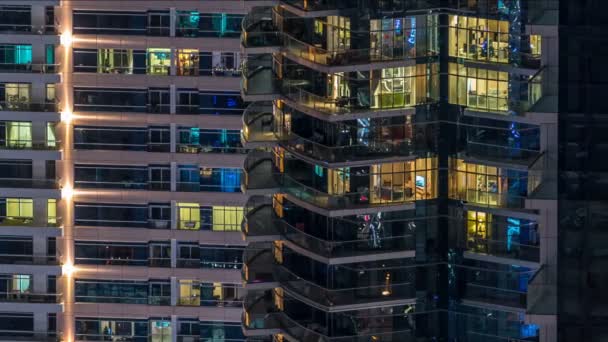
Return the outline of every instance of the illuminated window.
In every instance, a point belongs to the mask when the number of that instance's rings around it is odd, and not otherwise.
[[[530,46],[531,54],[535,56],[540,56],[542,53],[542,40],[540,35],[530,35]]]
[[[46,129],[46,146],[49,147],[57,147],[56,128],[56,123],[51,122],[47,122]]]
[[[55,103],[56,101],[56,85],[54,84],[46,84],[46,86],[45,99],[46,103]]]
[[[57,214],[57,200],[55,199],[48,199],[47,202],[47,223],[50,225],[56,225],[58,221]]]
[[[198,281],[190,280],[179,280],[179,304],[187,306],[200,306],[200,284]]]
[[[117,49],[98,49],[98,73],[110,73],[133,74],[133,50]]]
[[[182,49],[178,51],[177,58],[177,75],[182,76],[199,76],[199,54],[198,50],[194,49]]]
[[[426,102],[428,98],[432,98],[435,96],[427,92],[428,87],[427,75],[433,75],[429,78],[433,83],[436,76],[436,64],[421,64],[416,66],[406,67],[389,68],[372,71],[371,86],[373,93],[371,106],[374,108],[400,108],[414,105],[420,103]]]
[[[171,62],[171,49],[149,48],[147,50],[147,74],[154,75],[169,75],[170,68]]]
[[[23,148],[27,148],[32,147],[32,122],[6,122],[5,124],[6,128],[7,146]]]
[[[241,223],[243,219],[243,207],[212,206],[212,211],[211,230],[216,231],[240,231]]]
[[[17,109],[26,108],[30,104],[31,84],[21,83],[6,83],[5,86],[5,98],[0,100],[5,101],[7,109]]]
[[[18,275],[18,274],[12,276],[12,282],[10,291],[13,292],[23,293],[27,293],[31,291],[32,280],[32,276],[30,275]]]
[[[505,63],[509,63],[509,22],[474,17],[456,16],[449,16],[449,50],[450,56],[455,57],[478,60]]]
[[[192,230],[196,230],[200,229],[201,223],[200,211],[198,203],[179,203],[177,204],[179,211],[179,223],[178,228],[181,229]]]
[[[26,218],[33,219],[33,199],[11,198],[6,198],[6,212],[7,217],[12,218]]]
[[[449,70],[449,101],[454,104],[465,105],[472,108],[485,109],[493,111],[508,111],[509,90],[509,73],[476,68],[467,68],[460,64],[450,63]]]

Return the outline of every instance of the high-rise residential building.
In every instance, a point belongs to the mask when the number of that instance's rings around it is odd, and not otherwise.
[[[605,256],[608,249],[604,231],[608,209],[606,147],[605,61],[608,42],[608,4],[599,0],[0,0],[0,341],[261,342],[502,342],[605,341],[608,335]]]
[[[156,341],[243,340],[241,321],[243,294],[241,271],[244,243],[240,230],[246,198],[239,188],[246,153],[239,140],[244,106],[240,97],[241,21],[250,8],[243,1],[189,1],[9,0],[0,4],[0,339],[32,341]]]
[[[558,141],[558,1],[521,0],[434,0],[408,1],[284,0],[261,2],[244,18],[242,44],[247,57],[243,70],[243,99],[251,103],[244,112],[243,145],[252,149],[244,165],[244,192],[250,197],[245,213],[244,235],[248,244],[243,258],[246,293],[243,327],[246,337],[289,342],[430,341],[557,341],[557,252],[558,210],[557,191]]]

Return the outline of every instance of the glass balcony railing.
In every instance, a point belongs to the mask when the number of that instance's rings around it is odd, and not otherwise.
[[[494,240],[474,238],[467,240],[467,250],[476,253],[480,253],[500,257],[535,262],[540,262],[540,249],[539,245],[529,245],[508,241],[500,241]]]
[[[530,280],[528,286],[527,309],[527,313],[535,315],[557,315],[557,274],[555,266],[546,265],[542,265]]]
[[[0,264],[10,264],[33,265],[59,265],[58,257],[54,255],[42,255],[20,254],[12,254],[0,253]]]
[[[34,103],[27,101],[0,101],[0,111],[9,111],[32,112],[59,112],[59,104],[52,102],[38,103]]]
[[[282,42],[281,34],[273,23],[273,14],[275,13],[270,7],[255,7],[245,16],[241,24],[242,28],[241,37],[241,42],[242,46],[247,48],[266,47],[279,46]]]
[[[9,139],[4,141],[0,140],[0,149],[30,150],[56,150],[60,149],[61,142],[57,140],[50,141],[50,140],[39,141],[25,140],[13,140]]]
[[[298,153],[317,160],[328,163],[340,163],[364,160],[379,159],[388,158],[397,156],[401,157],[414,156],[415,152],[412,139],[398,139],[387,141],[370,141],[365,144],[356,144],[345,146],[328,146],[299,136],[292,133],[281,136],[281,145],[291,152]]]
[[[254,248],[250,246],[244,251],[243,258],[243,266],[242,270],[243,280],[248,284],[265,283],[274,282],[274,276],[273,272],[275,260],[270,246],[268,245],[263,245],[258,248]]]
[[[403,283],[394,283],[389,280],[384,284],[352,288],[334,289],[328,289],[300,277],[293,273],[283,266],[276,266],[275,273],[276,278],[284,289],[290,290],[323,306],[330,307],[346,305],[380,304],[385,301],[391,301],[415,298],[415,285],[409,282]]]
[[[0,226],[17,226],[40,227],[57,227],[61,226],[62,222],[62,218],[54,216],[48,217],[44,221],[40,222],[36,222],[33,217],[26,217],[4,216],[0,216]]]
[[[266,100],[270,100],[279,93],[277,83],[278,77],[274,71],[272,65],[274,56],[262,54],[250,57],[243,61],[242,70],[242,75],[241,90],[243,95],[248,96],[259,96],[270,97]]]
[[[254,291],[249,291],[243,304],[244,310],[241,321],[244,328],[245,335],[256,335],[261,331],[273,329],[274,330],[279,328],[277,317],[275,317],[279,314],[272,299],[272,293],[269,289],[262,294],[255,293]]]
[[[526,308],[526,299],[527,295],[525,291],[520,291],[513,289],[508,289],[495,287],[472,283],[467,283],[465,291],[464,298],[471,300],[505,306],[521,308]]]
[[[273,129],[274,125],[272,102],[253,102],[246,108],[243,114],[243,129],[241,135],[242,143],[245,147],[247,143],[272,143],[278,141]]]
[[[43,189],[59,189],[59,181],[54,179],[42,179],[20,178],[0,178],[0,188],[20,188]]]
[[[257,151],[249,154],[245,162],[244,173],[241,179],[241,186],[242,192],[245,192],[255,190],[268,190],[269,194],[273,192],[272,189],[276,189],[280,186],[279,179],[277,175],[277,171],[274,165],[272,154],[263,152],[257,152]]]
[[[388,237],[375,237],[371,234],[365,239],[346,241],[327,241],[308,234],[284,221],[281,221],[281,232],[284,238],[303,248],[316,254],[328,258],[333,258],[348,257],[386,253],[408,251],[413,251],[415,248],[415,240],[414,235],[408,235]]]
[[[170,182],[145,182],[131,181],[127,180],[120,182],[98,181],[86,181],[78,180],[74,182],[75,188],[82,188],[105,189],[115,189],[138,190],[145,190],[166,191],[170,191]]]
[[[28,64],[20,63],[0,63],[0,73],[40,73],[44,74],[59,73],[59,64],[38,64],[26,63]]]
[[[0,292],[0,302],[7,302],[30,303],[60,303],[62,299],[62,295],[54,293],[32,293],[28,291],[23,292],[21,291],[9,291],[7,292]]]
[[[523,165],[529,165],[541,155],[542,151],[519,148],[515,148],[510,146],[504,146],[493,144],[489,144],[471,141],[466,141],[465,154],[470,157],[477,159],[505,163],[511,163]]]
[[[518,209],[525,209],[525,201],[527,197],[517,194],[513,194],[506,192],[501,193],[469,189],[463,189],[456,192],[456,198],[467,202],[473,205],[476,205],[488,207],[494,207]]]
[[[39,342],[60,342],[64,341],[61,332],[41,331],[17,330],[2,329],[0,332],[0,340],[16,341]]]
[[[282,331],[291,336],[297,336],[299,342],[356,342],[379,341],[388,341],[411,342],[417,341],[414,331],[410,329],[398,329],[388,328],[383,331],[364,331],[348,336],[327,336],[321,331],[322,327],[314,323],[302,324],[283,313],[276,315],[280,327]]]
[[[374,200],[371,199],[369,189],[361,188],[358,192],[342,194],[331,195],[303,184],[292,178],[286,174],[281,174],[281,191],[318,207],[330,210],[349,209],[361,209],[392,204],[395,205],[401,205],[413,202],[413,198],[406,197],[401,194],[401,200],[384,199],[384,197],[378,196],[374,193]]]
[[[242,224],[242,232],[246,237],[251,239],[277,236],[279,233],[276,220],[273,213],[272,203],[261,203],[245,213]]]
[[[281,4],[288,5],[304,11],[331,11],[341,9],[353,8],[355,7],[351,0],[316,0],[312,1],[304,0],[280,0]]]

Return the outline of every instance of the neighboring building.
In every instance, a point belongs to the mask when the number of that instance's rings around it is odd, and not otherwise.
[[[186,1],[13,0],[0,2],[0,243],[0,277],[0,339],[84,341],[198,341],[202,339],[244,339],[241,327],[243,292],[241,272],[244,243],[240,233],[245,197],[239,188],[246,152],[239,141],[244,105],[240,99],[241,21],[248,9],[241,1]]]
[[[246,337],[271,337],[276,341],[556,341],[557,185],[558,130],[557,109],[557,7],[550,1],[502,0],[474,1],[286,1],[263,1],[245,18],[242,42],[247,58],[243,72],[243,99],[251,103],[244,114],[243,145],[260,149],[250,153],[245,165],[245,190],[250,199],[245,214],[244,232],[248,245],[244,255],[244,279],[247,292],[243,325]]]

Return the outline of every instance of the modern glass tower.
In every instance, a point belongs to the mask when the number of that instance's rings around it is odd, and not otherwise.
[[[242,231],[248,244],[244,256],[243,278],[247,292],[242,323],[245,335],[252,340],[305,342],[414,341],[556,341],[557,185],[557,8],[552,1],[501,0],[347,1],[279,1],[250,1],[257,6],[243,19],[242,47],[247,56],[243,69],[242,98],[250,103],[243,116],[242,144],[251,148],[244,167],[243,190],[249,197]]]

